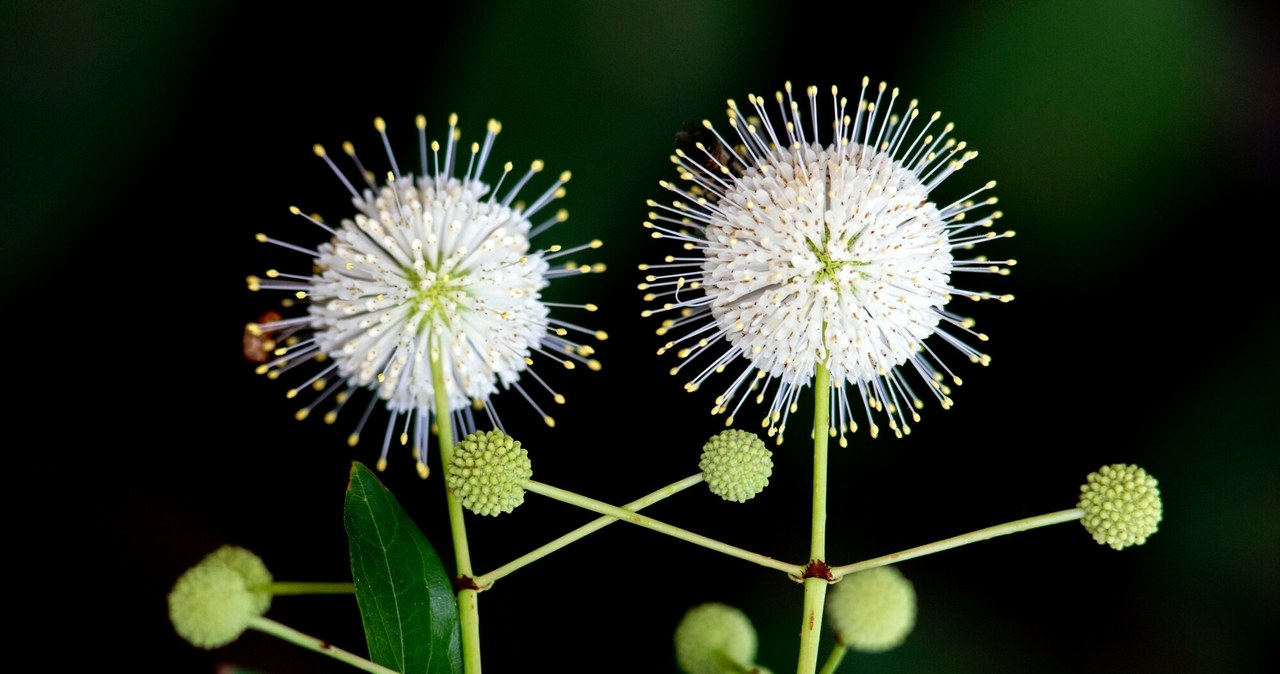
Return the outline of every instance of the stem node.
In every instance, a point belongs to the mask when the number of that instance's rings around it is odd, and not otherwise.
[[[831,569],[826,563],[821,560],[813,560],[805,568],[801,575],[801,579],[815,578],[829,582],[835,581]]]

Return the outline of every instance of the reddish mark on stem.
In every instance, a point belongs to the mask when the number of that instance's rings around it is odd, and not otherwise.
[[[816,578],[830,582],[834,581],[830,567],[820,560],[813,560],[804,570],[801,575],[801,579]]]
[[[472,577],[463,575],[456,577],[453,581],[453,587],[455,594],[464,590],[479,590],[480,588]]]

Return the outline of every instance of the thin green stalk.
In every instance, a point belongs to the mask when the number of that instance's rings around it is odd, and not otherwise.
[[[348,582],[273,582],[262,586],[253,588],[256,591],[266,592],[275,596],[292,595],[337,594],[354,594],[354,583]]]
[[[249,627],[274,636],[312,651],[323,654],[367,672],[375,674],[397,674],[395,671],[337,647],[329,643],[306,634],[265,617],[257,616],[250,620]]]
[[[823,563],[825,555],[826,519],[827,467],[829,433],[830,373],[823,362],[816,366],[813,434],[814,446],[814,466],[812,492],[812,516],[810,564]],[[829,580],[824,577],[811,576],[804,579],[804,601],[799,658],[797,670],[798,674],[812,674],[816,671],[825,597]]]
[[[805,567],[787,563],[706,537],[603,502],[539,482],[531,480],[525,484],[526,490],[572,505],[665,534],[740,559],[783,572],[794,578],[798,578]]]
[[[847,652],[846,647],[838,642],[830,654],[819,674],[834,674],[844,658]]]
[[[477,591],[473,589],[458,590],[457,599],[459,608],[464,666],[465,674],[479,674],[481,670],[481,658]],[[436,422],[442,466],[448,466],[451,461],[454,443],[448,399],[444,381],[442,354],[437,350],[430,358],[434,397],[436,405]],[[451,491],[446,488],[446,493],[452,538],[458,577],[471,578],[473,574],[462,506]]]
[[[939,541],[872,559],[830,569],[834,579],[856,572],[887,565],[943,551],[957,547],[1001,536],[1037,528],[1081,519],[1085,513],[1080,508],[1074,508],[996,525]]]
[[[494,570],[475,578],[475,582],[481,590],[488,589],[493,582],[519,569],[617,521],[613,516],[603,516],[593,521],[559,537],[512,561]],[[668,485],[624,506],[625,511],[635,512],[675,494],[704,480],[703,474],[699,473]]]

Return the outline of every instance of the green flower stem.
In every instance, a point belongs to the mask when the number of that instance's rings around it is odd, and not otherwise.
[[[847,652],[847,648],[838,642],[830,654],[819,674],[834,674]]]
[[[274,582],[252,589],[265,592],[275,596],[294,595],[337,594],[354,594],[354,583],[346,582]]]
[[[740,559],[783,572],[794,578],[799,578],[805,567],[779,561],[769,557],[742,549],[647,517],[628,510],[539,482],[531,480],[524,485],[529,491],[618,520],[627,522],[646,528]]]
[[[367,672],[378,674],[398,674],[393,670],[373,662],[321,640],[262,616],[257,616],[250,620],[249,627],[274,636],[312,651],[323,654]]]
[[[465,674],[479,674],[481,670],[481,658],[477,591],[473,589],[460,589],[457,594],[461,631],[464,667]],[[442,468],[450,464],[453,452],[452,422],[444,379],[441,353],[437,350],[430,358],[434,398],[436,405],[436,422]],[[472,578],[473,573],[465,527],[463,508],[452,492],[446,488],[446,495],[458,577]]]
[[[829,428],[830,386],[830,372],[823,362],[816,366],[813,434],[814,446],[814,463],[812,497],[812,518],[810,563],[824,561],[826,530],[826,505]],[[797,670],[798,674],[812,674],[816,671],[825,597],[829,581],[825,578],[812,576],[804,579],[804,596],[799,659]]]
[[[895,563],[943,551],[968,544],[1032,529],[1081,519],[1085,513],[1080,508],[1075,508],[1012,521],[876,558],[830,569],[833,577],[838,578],[852,573]]]
[[[548,543],[490,572],[474,578],[481,591],[489,588],[493,582],[519,569],[617,521],[617,517],[603,516],[593,521],[559,537]],[[626,511],[635,512],[675,494],[689,487],[703,482],[704,478],[702,472],[666,486],[622,507]]]

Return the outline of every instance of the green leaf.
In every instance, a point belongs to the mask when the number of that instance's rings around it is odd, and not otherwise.
[[[371,659],[377,663],[406,674],[435,673],[456,674],[462,671],[459,614],[450,579],[430,543],[405,512],[394,497],[368,468],[359,462],[353,462],[344,508],[345,527],[348,535],[355,592],[362,618]]]

